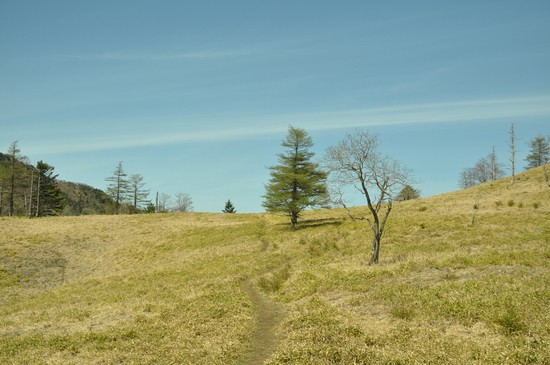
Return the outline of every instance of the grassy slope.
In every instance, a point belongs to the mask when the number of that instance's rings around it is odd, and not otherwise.
[[[13,218],[0,218],[0,363],[91,363],[165,363],[218,364],[239,363],[255,341],[255,305],[245,284],[248,280],[285,308],[286,315],[277,328],[281,342],[267,363],[317,364],[350,363],[380,364],[393,363],[487,364],[550,363],[550,190],[543,182],[540,168],[518,176],[516,184],[509,186],[509,178],[448,194],[400,203],[392,214],[382,246],[380,265],[367,267],[371,237],[365,222],[349,220],[341,209],[305,212],[302,226],[292,233],[285,218],[267,214],[209,214],[205,213],[119,216],[59,217],[30,220]],[[480,208],[472,221],[476,201]]]

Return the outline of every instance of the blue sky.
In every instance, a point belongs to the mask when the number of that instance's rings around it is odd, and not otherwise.
[[[22,152],[34,163],[40,159],[54,166],[60,179],[84,183],[102,189],[120,160],[127,174],[142,174],[153,199],[155,191],[167,194],[186,193],[192,196],[196,211],[219,212],[229,198],[239,212],[260,212],[264,185],[270,176],[266,167],[275,164],[289,125],[306,129],[313,139],[317,158],[357,127],[379,134],[382,151],[405,163],[423,183],[417,185],[424,197],[456,190],[460,172],[491,152],[493,144],[501,162],[508,165],[509,150],[506,144],[511,123],[515,123],[518,145],[517,164],[521,171],[528,148],[526,142],[540,133],[550,135],[550,2],[546,1],[340,1],[88,1],[47,1],[0,1],[0,151],[6,152],[11,142],[18,140]]]

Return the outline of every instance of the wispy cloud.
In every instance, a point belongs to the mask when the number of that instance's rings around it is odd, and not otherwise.
[[[454,123],[462,121],[483,120],[540,116],[550,116],[550,94],[530,97],[475,100],[422,104],[401,105],[373,108],[304,113],[251,115],[186,116],[155,119],[155,124],[148,120],[138,122],[140,126],[155,125],[164,128],[147,129],[141,128],[145,133],[130,135],[125,134],[123,139],[115,133],[107,135],[82,138],[75,136],[57,141],[49,141],[47,145],[39,143],[32,148],[34,153],[44,154],[140,147],[182,143],[206,142],[245,139],[284,133],[290,124],[304,128],[310,131],[388,125],[432,123]]]
[[[202,47],[200,50],[184,50],[189,47],[182,46],[170,51],[156,52],[152,51],[140,52],[130,52],[126,51],[110,52],[105,52],[90,54],[66,54],[53,56],[52,59],[59,60],[85,60],[108,61],[167,61],[191,59],[208,59],[259,55],[304,52],[311,52],[310,40],[306,39],[296,38],[271,41],[261,43],[233,46],[221,46],[211,45]]]
[[[150,53],[107,52],[98,54],[80,55],[66,55],[54,57],[58,59],[87,60],[107,61],[111,60],[120,61],[166,61],[188,59],[215,58],[237,56],[239,56],[251,54],[251,51],[245,50],[221,50],[219,51],[191,52],[185,53],[160,53],[156,54]]]

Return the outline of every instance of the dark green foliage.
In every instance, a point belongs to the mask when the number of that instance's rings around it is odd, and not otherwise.
[[[33,189],[35,196],[33,200],[33,209],[30,215],[38,217],[56,215],[63,211],[64,203],[60,188],[58,186],[56,179],[58,175],[53,175],[54,167],[42,161],[38,161],[36,167],[36,181],[33,185]]]
[[[150,202],[144,209],[142,209],[143,214],[144,213],[154,213],[156,212],[156,208],[154,204]]]
[[[294,228],[302,211],[308,207],[321,206],[327,203],[327,189],[326,185],[327,173],[320,170],[318,164],[311,161],[314,154],[308,150],[314,144],[305,130],[289,126],[288,135],[281,145],[286,148],[286,152],[278,155],[279,165],[269,167],[271,178],[265,186],[266,192],[262,205],[268,212],[282,212],[288,214],[292,228]]]
[[[221,211],[224,213],[235,213],[237,212],[235,208],[230,200],[228,200],[225,205],[225,208]]]
[[[528,163],[527,169],[536,167],[544,165],[550,161],[550,137],[545,137],[541,134],[529,141],[530,152],[525,159]]]
[[[416,189],[410,185],[405,185],[400,192],[397,197],[397,200],[403,201],[404,200],[408,200],[415,199],[419,198],[421,193],[419,189]]]

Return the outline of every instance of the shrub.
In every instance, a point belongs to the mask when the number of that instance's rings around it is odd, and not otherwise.
[[[515,203],[514,200],[509,200],[508,203],[509,208],[510,207],[514,206]]]

